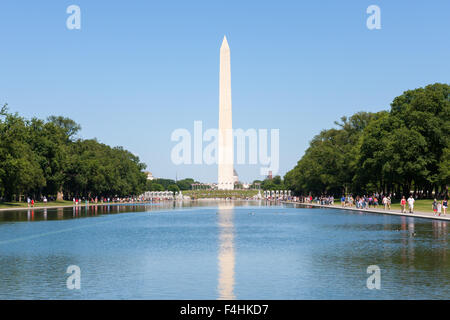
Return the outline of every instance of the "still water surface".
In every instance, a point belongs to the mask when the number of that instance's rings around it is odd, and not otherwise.
[[[448,222],[320,208],[295,208],[291,206],[267,206],[258,202],[203,202],[195,204],[115,205],[101,207],[87,207],[26,211],[0,212],[0,299],[362,299],[448,299],[450,295],[450,262]],[[69,290],[66,286],[68,265],[78,265],[81,270],[81,290]],[[381,290],[369,290],[366,285],[369,265],[378,265],[381,269]]]

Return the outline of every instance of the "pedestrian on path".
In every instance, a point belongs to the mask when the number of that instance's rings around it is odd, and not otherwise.
[[[436,216],[437,212],[437,209],[438,203],[436,199],[435,198],[432,204],[432,208],[434,216]]]
[[[401,213],[406,213],[406,201],[405,196],[403,196],[400,203],[401,205]]]
[[[382,202],[384,206],[384,210],[387,210],[388,202],[388,200],[386,196],[384,196],[382,200]]]
[[[414,203],[415,201],[412,195],[410,195],[410,197],[408,199],[409,212],[412,213],[414,213]]]

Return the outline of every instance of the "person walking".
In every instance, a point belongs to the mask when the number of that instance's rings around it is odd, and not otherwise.
[[[432,204],[432,208],[434,216],[436,216],[437,212],[437,205],[438,203],[436,199],[435,198]]]
[[[34,207],[34,199],[31,199],[31,207]]]
[[[441,216],[442,210],[442,201],[440,201],[439,203],[438,201],[437,208],[437,212],[439,216]]]
[[[382,200],[382,202],[384,206],[384,210],[388,209],[387,208],[387,206],[388,200],[386,196],[384,196]]]
[[[28,196],[27,199],[27,204],[29,208],[31,204],[31,200]]]
[[[401,213],[406,213],[406,200],[404,196],[403,196],[400,203],[401,207]]]
[[[409,212],[412,213],[414,213],[414,203],[415,201],[412,195],[410,195],[410,197],[408,199]]]
[[[446,215],[448,206],[448,202],[447,199],[444,199],[442,203],[444,217]]]

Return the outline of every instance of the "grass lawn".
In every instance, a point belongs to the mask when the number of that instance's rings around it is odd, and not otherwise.
[[[45,207],[58,206],[68,206],[73,205],[73,201],[68,201],[62,200],[64,201],[52,201],[45,204],[42,202],[35,202],[34,207],[42,207],[47,206]],[[27,207],[28,206],[26,202],[0,202],[0,209],[10,209]]]

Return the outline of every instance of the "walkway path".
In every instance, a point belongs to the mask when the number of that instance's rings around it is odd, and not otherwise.
[[[445,220],[450,221],[450,215],[448,211],[445,217],[442,213],[441,216],[436,216],[432,213],[425,212],[403,213],[397,211],[369,208],[371,209],[360,209],[353,207],[343,207],[339,205],[325,205],[310,203],[303,203],[288,201],[283,201],[283,203],[288,204],[292,204],[302,206],[307,206],[320,207],[338,209],[345,210],[349,210],[363,212],[369,212],[374,213],[394,215],[403,216],[415,217],[439,220]]]

